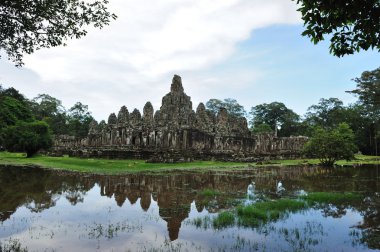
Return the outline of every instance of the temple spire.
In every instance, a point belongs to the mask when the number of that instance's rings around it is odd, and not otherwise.
[[[182,85],[182,81],[180,76],[178,75],[174,75],[173,79],[172,80],[171,88],[171,92],[183,93],[184,91],[184,89]]]

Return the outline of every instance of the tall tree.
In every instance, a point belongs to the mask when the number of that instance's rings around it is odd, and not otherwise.
[[[68,114],[68,118],[70,133],[75,136],[79,138],[83,138],[87,136],[89,130],[89,126],[93,118],[88,110],[88,106],[81,103],[82,102],[77,102],[74,106],[69,109]]]
[[[380,0],[344,0],[338,1],[328,0],[294,0],[300,5],[299,10],[304,21],[305,31],[301,34],[310,38],[312,42],[316,44],[324,40],[326,35],[332,35],[330,39],[330,53],[339,57],[357,52],[362,49],[366,50],[370,48],[375,49],[380,51]]]
[[[310,106],[307,111],[305,120],[312,126],[319,126],[325,128],[329,128],[336,127],[340,123],[345,122],[345,109],[342,101],[337,98],[331,98],[327,99],[321,98],[318,104]]]
[[[247,114],[243,106],[238,103],[236,99],[228,98],[227,98],[223,100],[224,101],[217,99],[210,99],[210,100],[206,102],[206,108],[212,112],[215,116],[218,113],[220,108],[225,108],[229,114],[236,116],[243,117]]]
[[[2,0],[0,3],[0,51],[5,51],[9,59],[15,62],[17,66],[23,65],[23,54],[30,54],[39,49],[65,45],[65,40],[73,38],[79,38],[88,34],[84,27],[91,25],[101,28],[105,25],[109,24],[111,19],[115,19],[116,15],[109,12],[107,9],[108,0],[94,0],[90,1],[72,0],[46,0],[42,1],[30,0]]]
[[[361,77],[353,79],[357,85],[356,89],[347,92],[354,94],[358,96],[360,102],[367,107],[368,111],[374,113],[378,116],[380,113],[380,68],[370,71],[366,71],[362,73]]]
[[[34,115],[37,120],[42,120],[48,123],[53,133],[57,135],[65,134],[69,134],[68,120],[65,109],[62,104],[60,100],[51,96],[47,94],[39,94],[37,97],[33,98],[30,104],[32,111]]]
[[[27,102],[27,99],[14,88],[3,89],[0,85],[0,132],[4,128],[9,125],[15,125],[19,121],[29,121],[29,122],[33,120],[33,116]]]
[[[369,136],[370,144],[373,148],[372,153],[376,155],[380,153],[379,149],[380,149],[379,141],[380,135],[380,68],[370,71],[366,71],[362,73],[361,77],[353,79],[357,85],[356,89],[348,92],[358,96],[360,104],[362,105],[366,112],[365,116],[371,123],[369,127],[370,129],[370,134]]]
[[[255,128],[262,128],[261,124],[262,125],[269,125],[273,131],[276,131],[279,126],[278,136],[288,136],[298,134],[298,129],[300,118],[294,111],[286,107],[286,105],[280,102],[274,102],[267,104],[267,103],[261,104],[251,108],[250,114],[252,117],[251,124],[255,130]]]

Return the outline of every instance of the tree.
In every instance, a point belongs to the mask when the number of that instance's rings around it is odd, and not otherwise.
[[[93,0],[90,2],[86,2],[78,0],[46,0],[42,1],[28,0],[4,0],[0,2],[0,51],[4,50],[10,60],[14,61],[17,66],[22,66],[23,53],[30,54],[39,49],[65,45],[65,40],[73,38],[81,38],[87,34],[84,26],[91,25],[101,28],[105,25],[109,24],[111,19],[116,19],[116,15],[109,12],[107,9],[108,0]]]
[[[206,104],[206,108],[212,112],[215,115],[219,112],[220,108],[225,108],[229,114],[240,117],[244,117],[246,114],[246,112],[243,106],[238,103],[237,100],[231,98],[227,98],[222,101],[218,99],[210,99]]]
[[[345,122],[345,109],[342,101],[337,98],[331,98],[327,99],[321,98],[318,104],[310,106],[307,111],[306,118],[305,120],[308,122],[310,126],[319,126],[325,128],[331,128],[335,127],[340,123]]]
[[[332,130],[327,130],[320,127],[317,127],[314,132],[311,139],[307,142],[303,150],[304,154],[311,157],[317,157],[320,161],[322,165],[327,166],[333,166],[336,161],[343,159],[350,160],[354,157],[354,153],[358,150],[354,142],[354,135],[348,124],[342,123]]]
[[[374,147],[374,151],[373,154],[378,155],[378,151],[379,147],[378,139],[380,138],[380,126],[379,128],[380,120],[380,67],[372,71],[366,71],[362,73],[361,77],[353,79],[357,85],[356,89],[347,92],[351,93],[358,96],[359,102],[365,110],[365,117],[371,122],[369,126],[370,130],[369,139],[370,145]]]
[[[362,73],[361,77],[353,79],[357,85],[356,89],[346,92],[354,94],[358,96],[360,102],[367,107],[370,112],[374,113],[378,116],[380,113],[380,67],[372,71],[366,71]]]
[[[30,102],[31,109],[34,115],[37,120],[42,120],[48,123],[50,128],[54,134],[58,135],[65,134],[69,133],[68,121],[68,117],[65,109],[62,104],[60,100],[51,96],[47,94],[40,94],[36,97]]]
[[[5,148],[10,151],[19,151],[26,152],[28,158],[33,156],[41,149],[46,149],[52,146],[52,140],[48,125],[42,121],[25,122],[19,121],[15,125],[6,127],[3,131],[3,140]]]
[[[33,121],[33,116],[28,106],[27,99],[14,88],[3,89],[0,84],[0,134],[2,129],[9,125],[15,125],[17,121],[21,120],[22,121]],[[0,135],[0,146],[2,141]]]
[[[255,134],[269,133],[273,132],[273,130],[270,125],[264,123],[262,124],[256,125],[256,126],[252,128],[252,132]]]
[[[298,10],[300,11],[306,28],[302,35],[310,38],[316,44],[324,40],[325,35],[332,35],[330,42],[330,53],[339,57],[355,53],[362,49],[367,50],[370,48],[380,50],[380,2],[377,0],[345,0],[341,1],[309,0],[296,0],[300,7]]]
[[[273,102],[269,104],[265,103],[261,104],[251,108],[250,114],[252,118],[251,122],[250,122],[254,129],[258,127],[263,124],[269,125],[273,132],[280,126],[281,128],[278,132],[280,136],[289,136],[293,134],[297,134],[300,117],[294,112],[290,109],[286,107],[284,103],[278,102]]]
[[[91,122],[94,118],[92,117],[90,112],[88,110],[88,106],[81,103],[82,102],[77,102],[74,106],[69,109],[68,113],[68,117],[69,127],[70,133],[78,138],[83,138],[87,136],[89,130],[89,126]]]

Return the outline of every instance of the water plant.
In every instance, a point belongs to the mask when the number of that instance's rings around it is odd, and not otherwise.
[[[27,248],[23,248],[22,249],[21,244],[18,239],[14,239],[10,238],[10,239],[5,242],[7,243],[1,243],[0,241],[0,252],[26,252],[28,251]]]
[[[233,213],[229,212],[225,211],[227,212],[222,212],[218,214],[216,218],[214,218],[212,222],[213,228],[218,229],[225,228],[229,226],[233,226],[235,222],[235,216]]]
[[[307,206],[306,202],[294,199],[279,199],[279,200],[260,202],[248,205],[241,205],[237,207],[237,211],[238,221],[239,225],[246,226],[256,226],[261,223],[265,223],[269,221],[274,221],[285,216],[290,212],[295,212],[306,208]]]
[[[206,197],[214,197],[220,194],[221,193],[213,189],[207,188],[199,192],[199,195]]]
[[[341,193],[335,192],[312,192],[307,195],[303,196],[300,197],[308,202],[308,203],[313,205],[318,204],[332,204],[336,205],[341,204],[351,204],[357,202],[359,202],[362,198],[361,194],[360,193],[352,192],[339,192]]]

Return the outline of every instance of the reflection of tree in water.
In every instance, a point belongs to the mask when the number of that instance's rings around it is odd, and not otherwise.
[[[4,221],[10,217],[16,210],[20,206],[24,206],[34,212],[40,212],[53,206],[55,206],[55,202],[59,199],[61,195],[66,195],[70,202],[75,205],[78,202],[83,198],[83,194],[93,186],[82,183],[78,177],[73,175],[69,176],[61,176],[59,173],[36,168],[29,169],[25,168],[21,169],[12,167],[4,167],[0,169],[0,221]]]
[[[257,192],[275,193],[276,183],[281,180],[288,192],[302,189],[309,191],[351,191],[380,192],[379,183],[373,179],[376,175],[376,169],[371,168],[351,169],[341,168],[332,170],[307,166],[299,167],[263,168],[251,170],[230,172],[226,171],[221,172],[191,173],[180,171],[164,174],[135,174],[119,176],[85,175],[74,173],[51,171],[34,168],[32,169],[0,168],[0,222],[8,219],[17,208],[24,205],[34,211],[42,211],[53,206],[62,195],[73,205],[84,201],[86,192],[98,184],[100,188],[100,195],[115,199],[117,205],[122,207],[127,199],[132,205],[138,202],[144,211],[149,210],[152,199],[157,203],[160,215],[167,223],[170,240],[177,240],[182,221],[188,217],[190,210],[191,203],[195,202],[196,209],[200,213],[205,208],[210,212],[217,212],[228,207],[228,201],[232,198],[245,198],[248,185],[254,180]],[[372,246],[373,237],[379,237],[379,199],[369,195],[369,199],[355,206],[363,215],[363,222],[360,227],[364,229],[362,241]],[[338,218],[344,215],[347,206],[342,205],[335,208],[325,208],[323,213],[327,216],[334,216]],[[208,188],[220,193],[212,197],[202,196],[199,192]],[[380,248],[380,245],[373,245],[373,248]]]

